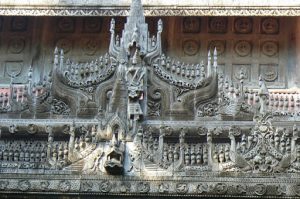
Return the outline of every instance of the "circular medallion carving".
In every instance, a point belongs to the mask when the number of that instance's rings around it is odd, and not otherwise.
[[[242,18],[238,18],[235,20],[234,27],[236,33],[247,34],[245,33],[250,33],[252,32],[253,22],[252,24],[252,19],[247,17],[240,17]]]
[[[186,33],[195,33],[200,32],[200,18],[198,17],[184,17],[183,20],[183,32]]]
[[[62,192],[67,192],[71,189],[71,185],[69,181],[63,180],[64,181],[60,181],[58,185],[58,190]]]
[[[58,32],[67,32],[69,33],[74,31],[75,27],[74,19],[73,19],[69,17],[65,17],[58,19],[57,25],[58,29]]]
[[[5,66],[6,74],[11,77],[15,77],[20,75],[23,67],[23,62],[15,62],[11,61],[13,62],[6,62]]]
[[[24,49],[25,45],[25,40],[21,38],[14,38],[10,40],[8,46],[8,52],[10,53],[17,54],[21,53]]]
[[[22,180],[18,182],[18,186],[19,190],[24,191],[28,191],[30,189],[31,185],[29,181],[27,180]]]
[[[44,190],[45,191],[49,189],[49,187],[50,183],[47,181],[42,181],[41,180],[40,185],[41,190]]]
[[[98,45],[98,42],[94,40],[90,39],[86,40],[85,40],[83,44],[83,50],[86,55],[94,55],[96,53]]]
[[[11,30],[14,31],[26,31],[28,22],[28,18],[26,17],[14,17],[13,19],[12,17],[11,26]]]
[[[296,195],[299,196],[300,196],[300,184],[299,184],[295,186],[294,185],[294,190]]]
[[[188,185],[185,183],[180,183],[176,184],[176,192],[180,194],[184,194],[188,192]]]
[[[223,17],[212,17],[214,18],[210,18],[209,25],[209,31],[213,33],[226,33],[227,31],[227,18]]]
[[[239,41],[235,44],[235,48],[234,48],[236,53],[240,56],[243,57],[250,55],[252,48],[251,43],[248,41]]]
[[[222,55],[225,51],[225,41],[219,40],[213,40],[215,41],[211,41],[209,45],[209,49],[211,52],[211,54],[214,50],[215,47],[217,51],[218,56],[219,55]]]
[[[254,193],[257,195],[261,196],[265,194],[267,190],[267,189],[266,185],[262,184],[256,184],[254,187]]]
[[[264,80],[268,82],[271,82],[276,80],[278,76],[278,65],[262,65],[260,66],[261,68],[261,74]]]
[[[104,193],[105,193],[109,192],[112,188],[112,184],[108,181],[104,180],[106,181],[102,181],[99,185],[99,190]]]
[[[102,24],[102,23],[101,19],[94,17],[89,17],[84,19],[83,28],[83,32],[90,33],[100,32]]]
[[[279,23],[277,19],[273,18],[265,18],[267,19],[263,19],[262,24],[262,32],[268,34],[274,34],[278,33],[279,29]]]
[[[195,55],[198,51],[199,49],[199,45],[197,41],[193,40],[186,40],[185,42],[184,40],[183,46],[183,50],[185,54],[191,56]]]
[[[208,192],[208,185],[206,184],[199,184],[197,187],[197,193],[201,194],[204,193]]]
[[[278,50],[278,44],[276,42],[272,41],[267,41],[263,43],[262,46],[262,53],[267,56],[275,56],[277,54]]]
[[[142,193],[148,193],[150,190],[150,184],[147,182],[139,182],[137,185],[137,192]]]
[[[225,194],[227,192],[228,188],[228,186],[224,183],[217,183],[214,188],[214,191],[218,194]]]
[[[56,44],[57,47],[61,49],[63,49],[64,53],[68,53],[72,48],[72,41],[68,40],[70,39],[63,38],[61,39],[59,39]]]
[[[0,190],[5,190],[7,187],[9,183],[8,181],[0,181]]]

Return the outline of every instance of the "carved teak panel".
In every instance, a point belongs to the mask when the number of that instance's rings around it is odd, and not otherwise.
[[[278,37],[274,35],[274,40],[265,40],[260,43],[261,55],[252,53],[253,45],[250,39],[234,41],[232,46],[233,54],[239,57],[266,56],[277,65],[262,64],[253,68],[250,63],[232,62],[232,74],[228,76],[220,65],[227,53],[226,41],[221,39],[223,34],[228,32],[228,18],[207,18],[207,31],[216,35],[216,39],[208,42],[205,48],[200,47],[202,21],[198,18],[182,18],[182,34],[199,33],[199,40],[185,38],[181,43],[185,56],[192,56],[205,49],[207,56],[197,63],[184,63],[178,58],[164,54],[162,43],[163,21],[158,19],[155,34],[150,34],[143,13],[143,9],[140,0],[134,0],[128,17],[123,29],[119,29],[119,24],[112,18],[110,25],[110,42],[106,53],[95,59],[84,62],[73,61],[69,54],[73,44],[65,33],[75,32],[75,20],[71,18],[56,18],[56,47],[54,51],[52,71],[38,79],[33,75],[35,70],[24,62],[15,60],[6,62],[4,75],[10,82],[0,90],[1,133],[0,148],[0,192],[5,193],[22,192],[27,193],[68,194],[89,193],[102,195],[137,194],[179,196],[185,195],[276,196],[288,197],[293,196],[300,196],[300,148],[299,143],[300,97],[298,92],[268,90],[266,83],[278,80]],[[21,54],[28,44],[30,35],[27,31],[27,26],[31,20],[27,18],[13,18],[11,24],[12,31],[18,32],[18,37],[8,40],[7,54]],[[249,18],[234,18],[232,34],[251,34],[254,30],[253,20]],[[272,18],[264,18],[259,21],[262,34],[279,34],[279,21]],[[82,28],[83,33],[97,33],[101,31],[102,20],[85,19]],[[96,55],[99,41],[88,37],[82,41],[85,55]],[[247,85],[253,86],[253,73],[257,76],[257,89],[248,89]],[[15,80],[25,72],[24,80]],[[250,70],[256,70],[261,72],[254,73]]]

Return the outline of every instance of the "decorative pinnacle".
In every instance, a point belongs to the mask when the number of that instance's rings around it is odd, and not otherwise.
[[[58,47],[56,45],[54,52],[55,55],[58,55]]]
[[[260,88],[258,92],[259,96],[265,95],[266,96],[270,95],[269,94],[268,90],[264,81],[261,75],[259,77],[259,84]]]

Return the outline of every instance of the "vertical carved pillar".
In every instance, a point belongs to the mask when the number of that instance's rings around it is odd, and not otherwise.
[[[212,143],[212,130],[209,130],[207,134],[207,138],[208,152],[208,165],[212,165],[213,164],[212,157],[212,152],[213,148]]]
[[[68,149],[69,153],[69,158],[70,160],[73,156],[73,152],[75,143],[75,125],[74,123],[70,126],[70,130],[69,132],[70,136]]]
[[[164,138],[165,134],[164,130],[165,131],[164,127],[160,127],[159,138],[158,148],[159,158],[160,160],[162,157],[164,145]]]
[[[48,138],[47,153],[47,159],[48,161],[51,157],[51,153],[53,141],[53,133],[52,128],[51,126],[47,126],[46,129],[47,134],[48,132]]]

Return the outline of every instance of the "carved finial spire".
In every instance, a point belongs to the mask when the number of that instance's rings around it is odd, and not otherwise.
[[[218,68],[217,59],[217,50],[215,46],[213,56],[214,56],[214,60],[213,65],[215,72],[217,72],[217,66]]]
[[[139,50],[137,47],[136,49],[132,59],[132,64],[135,65],[140,63],[141,61]]]
[[[62,48],[60,51],[60,69],[62,72],[62,69],[64,61],[64,51]]]
[[[145,23],[144,12],[143,14],[144,10],[141,2],[141,0],[132,0],[132,2],[130,8],[129,16],[127,20],[127,22],[128,24],[136,22],[140,24],[143,23]]]
[[[111,20],[110,28],[110,32],[113,33],[114,33],[115,29],[115,21],[113,17]]]
[[[158,22],[158,32],[161,33],[163,29],[163,23],[161,19],[159,19]]]
[[[207,76],[209,77],[212,73],[211,66],[212,68],[211,63],[211,53],[209,49],[208,54],[208,58],[207,71]]]
[[[56,67],[57,66],[59,61],[58,60],[59,51],[57,46],[56,45],[54,52],[54,67]]]
[[[258,95],[261,96],[269,96],[269,93],[265,83],[261,75],[259,77],[259,84],[260,88],[258,92]]]
[[[28,80],[31,81],[32,79],[32,77],[33,69],[31,64],[28,71]]]
[[[264,81],[263,80],[261,75],[259,78],[259,83],[260,89],[258,91],[259,100],[260,104],[260,108],[259,110],[260,114],[264,114],[267,113],[268,109],[267,102],[269,95],[269,93]]]

